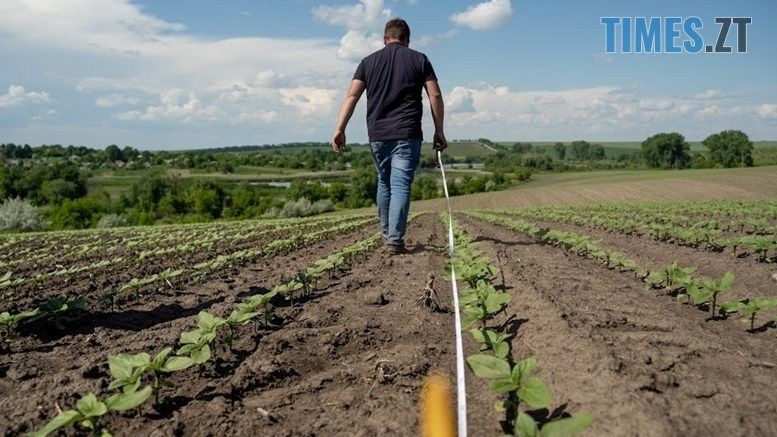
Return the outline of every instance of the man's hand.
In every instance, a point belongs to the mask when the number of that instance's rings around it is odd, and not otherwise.
[[[448,146],[447,141],[443,132],[441,131],[436,131],[433,138],[433,146],[435,150],[440,151],[446,150]]]
[[[339,131],[335,131],[332,137],[331,144],[332,149],[338,154],[342,152],[344,147],[346,143],[346,139],[345,132],[337,130]]]

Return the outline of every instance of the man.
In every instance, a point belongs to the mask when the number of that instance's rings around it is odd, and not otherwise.
[[[433,147],[440,151],[448,148],[443,129],[444,105],[436,75],[426,55],[409,48],[410,28],[404,20],[397,18],[389,21],[385,26],[384,39],[384,48],[364,58],[358,66],[347,94],[341,106],[331,145],[336,152],[341,152],[346,143],[345,129],[363,92],[367,90],[367,121],[370,146],[378,177],[377,204],[383,238],[391,255],[404,252],[404,239],[410,202],[410,190],[420,158],[422,138],[421,122],[422,116],[422,88],[426,89],[429,98],[435,129]]]

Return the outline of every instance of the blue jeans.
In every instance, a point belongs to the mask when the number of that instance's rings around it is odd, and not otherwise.
[[[404,246],[404,236],[406,231],[410,202],[410,193],[415,171],[420,160],[421,144],[421,139],[409,139],[405,140],[379,141],[370,143],[373,160],[377,170],[378,180],[377,195],[376,199],[382,234],[386,244]]]

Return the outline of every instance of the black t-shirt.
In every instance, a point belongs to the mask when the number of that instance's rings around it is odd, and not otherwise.
[[[382,49],[364,58],[359,65],[354,75],[354,79],[364,81],[366,85],[367,101],[367,120],[369,141],[385,141],[403,139],[422,139],[421,121],[422,117],[422,91],[425,81],[437,80],[433,67],[426,56],[399,43],[390,43]]]

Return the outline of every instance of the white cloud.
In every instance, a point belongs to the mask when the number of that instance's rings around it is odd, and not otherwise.
[[[292,88],[280,89],[281,99],[285,105],[295,108],[300,115],[306,116],[326,114],[330,112],[334,107],[335,95],[335,90],[310,87],[298,87]]]
[[[708,89],[704,91],[694,94],[694,99],[701,100],[715,100],[720,99],[725,97],[724,93],[720,90],[714,89]]]
[[[341,38],[337,54],[340,58],[355,61],[359,60],[384,46],[381,34],[377,33],[367,33],[357,30],[348,30],[345,35]]]
[[[184,26],[164,21],[144,13],[139,7],[126,0],[3,0],[0,6],[0,25],[9,44],[29,46],[38,50],[45,49],[59,54],[72,53],[95,62],[89,67],[103,67],[103,74],[91,74],[78,83],[77,90],[81,92],[135,90],[156,94],[172,87],[186,88],[201,93],[218,84],[244,81],[269,68],[279,72],[294,73],[315,64],[317,71],[328,73],[350,69],[350,65],[333,56],[337,48],[337,42],[329,39],[269,38],[252,37],[244,38],[212,38],[195,36],[185,32]],[[117,72],[117,63],[128,68]]]
[[[454,87],[448,96],[445,97],[446,108],[446,112],[451,114],[465,112],[475,112],[474,101],[471,90],[463,87]]]
[[[391,10],[385,7],[383,0],[361,0],[355,4],[332,6],[318,6],[312,10],[313,15],[316,20],[332,25],[344,27],[347,31],[341,39],[337,54],[341,59],[352,60],[357,60],[376,50],[380,49],[383,45],[382,36],[382,29],[385,23],[391,16]]]
[[[135,105],[139,103],[139,99],[132,97],[119,94],[109,94],[107,95],[101,96],[96,99],[95,104],[98,107],[104,108],[117,106],[130,105]]]
[[[188,122],[197,120],[214,121],[218,119],[222,114],[220,110],[214,106],[209,105],[205,105],[197,98],[193,92],[186,93],[185,91],[178,89],[173,89],[163,93],[160,97],[160,105],[154,106],[150,106],[144,111],[129,111],[118,114],[117,118],[124,120],[165,121],[170,120]]]
[[[777,119],[777,104],[763,104],[757,108],[757,113],[761,118],[766,119]]]
[[[48,104],[52,103],[50,96],[47,92],[39,91],[26,91],[25,86],[15,85],[10,85],[6,94],[0,96],[0,108],[10,107],[29,103],[30,104]]]
[[[502,25],[511,17],[513,12],[510,0],[489,0],[484,2],[471,6],[464,11],[452,15],[450,18],[456,25],[470,28],[479,31],[492,30]]]
[[[385,8],[383,0],[360,0],[359,3],[350,5],[330,6],[319,6],[313,9],[313,14],[316,19],[331,25],[342,26],[350,30],[372,30],[379,26],[381,26],[391,17],[391,9]]]
[[[277,119],[279,115],[277,111],[271,110],[269,111],[245,112],[238,114],[233,123],[269,124],[273,122]]]

